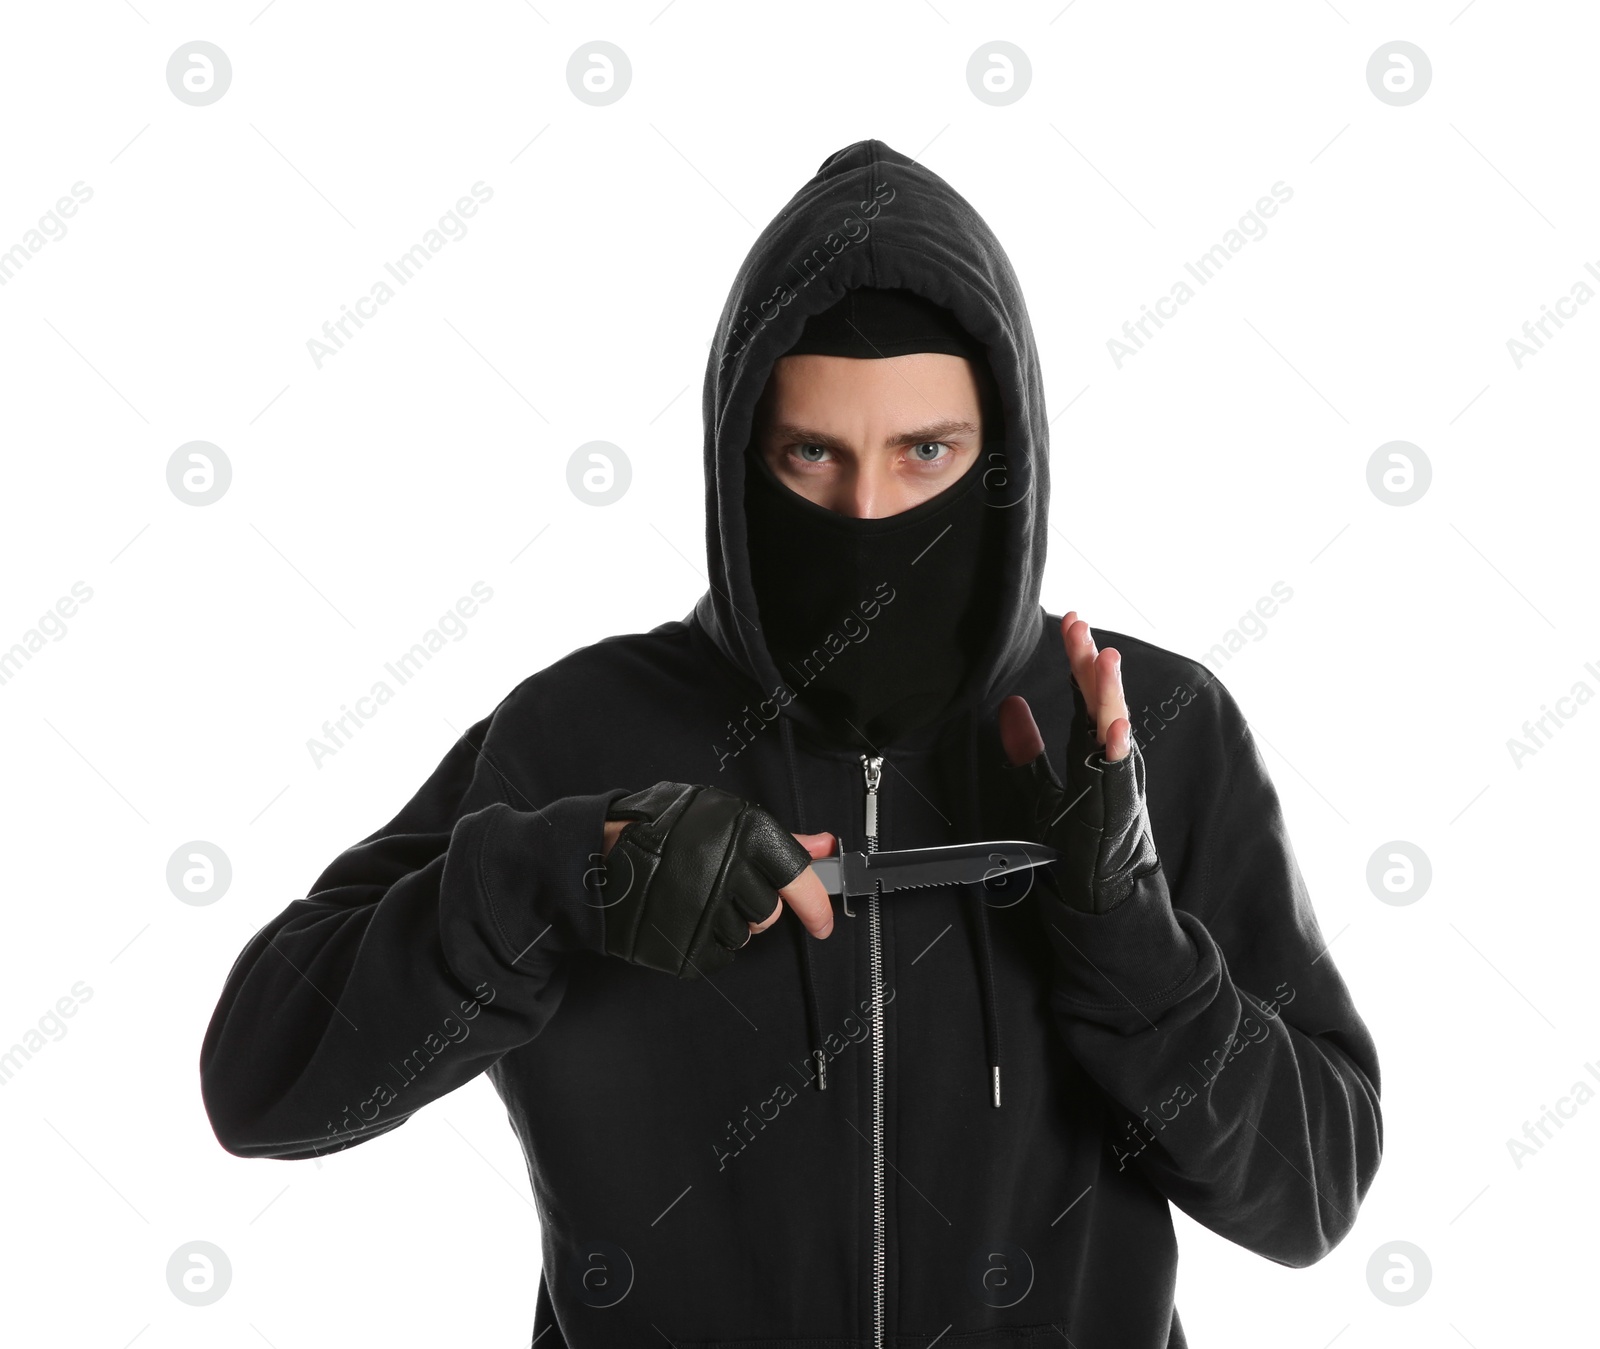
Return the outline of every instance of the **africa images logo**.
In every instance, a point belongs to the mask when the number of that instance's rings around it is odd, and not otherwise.
[[[856,204],[861,218],[847,214],[838,229],[833,230],[797,260],[788,265],[798,283],[780,282],[766,298],[756,302],[754,309],[747,304],[729,325],[719,371],[747,349],[752,340],[769,324],[778,318],[783,307],[789,304],[845,250],[866,240],[872,232],[867,222],[876,218],[884,206],[895,199],[895,188],[881,182],[874,185],[872,198]]]
[[[858,602],[859,618],[855,611],[848,611],[836,630],[831,630],[813,644],[812,650],[796,664],[789,662],[800,678],[800,687],[807,687],[840,655],[852,645],[864,642],[871,633],[870,624],[897,595],[887,581],[878,582],[874,595]],[[786,684],[779,684],[768,697],[761,700],[753,713],[748,703],[743,707],[741,720],[729,720],[727,724],[732,749],[713,742],[713,752],[717,754],[719,771],[753,742],[756,733],[773,722],[797,694]]]

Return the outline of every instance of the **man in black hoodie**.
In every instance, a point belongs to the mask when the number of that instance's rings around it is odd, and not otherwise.
[[[709,588],[686,619],[586,646],[525,680],[456,744],[395,819],[333,861],[308,892],[257,933],[230,970],[201,1052],[202,1097],[221,1145],[239,1156],[305,1159],[368,1141],[487,1069],[527,1154],[544,1237],[534,1336],[539,1345],[884,1346],[888,1344],[1182,1346],[1169,1203],[1242,1246],[1290,1267],[1316,1262],[1348,1233],[1382,1155],[1377,1053],[1322,939],[1261,754],[1231,694],[1197,662],[1040,608],[1049,485],[1047,422],[1031,325],[1010,262],[980,216],[939,177],[879,141],[834,153],[761,235],[735,278],[708,363],[704,400]],[[860,488],[807,479],[818,449],[870,475],[868,438],[790,422],[779,358],[895,356],[847,347],[876,311],[885,334],[970,362],[980,412],[967,471],[862,508]],[[1053,843],[1061,857],[1030,886],[942,886],[821,907],[808,861],[835,840],[854,851],[1023,836]],[[968,433],[912,426],[903,465]]]

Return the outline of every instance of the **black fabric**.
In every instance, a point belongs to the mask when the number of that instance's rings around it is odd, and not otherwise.
[[[853,287],[831,307],[809,318],[798,340],[786,351],[785,355],[820,354],[857,358],[885,358],[925,352],[942,353],[967,358],[980,367],[984,362],[984,348],[961,325],[952,312],[906,288]]]
[[[860,747],[831,738],[782,683],[757,614],[744,506],[752,412],[772,366],[813,315],[854,285],[904,286],[947,308],[984,347],[1004,410],[1003,461],[982,470],[1004,532],[992,628],[945,713],[885,750],[876,838],[885,850],[1028,834],[1036,803],[1000,752],[995,707],[1006,694],[1025,696],[1060,768],[1076,707],[1056,614],[1040,607],[1050,489],[1048,421],[1028,310],[1004,251],[971,203],[923,163],[871,139],[833,153],[764,230],[733,278],[705,375],[707,589],[688,617],[583,645],[524,678],[447,749],[414,790],[368,806],[383,823],[330,860],[290,834],[274,841],[312,879],[301,898],[229,893],[258,929],[240,951],[222,926],[211,934],[216,1003],[197,1058],[200,1097],[219,1145],[239,1157],[306,1161],[369,1145],[398,1167],[404,1153],[378,1140],[486,1074],[521,1144],[538,1213],[540,1272],[472,1295],[530,1305],[538,1349],[594,1349],[662,1343],[769,1349],[869,1349],[881,1294],[883,1344],[997,1349],[1054,1344],[1181,1349],[1173,1207],[1246,1250],[1296,1268],[1322,1259],[1352,1231],[1383,1152],[1378,1052],[1319,924],[1263,754],[1236,699],[1200,662],[1125,633],[1094,631],[1120,651],[1162,884],[1140,884],[1103,914],[951,885],[883,897],[880,929],[843,917],[818,941],[788,912],[709,979],[682,980],[607,953],[600,860],[606,816],[617,800],[663,781],[710,785],[767,810],[789,831],[833,831],[850,850],[865,846]],[[996,1109],[987,1079],[1004,1027],[1005,1106]],[[874,1263],[875,1175],[883,1177],[885,1258]],[[465,1301],[463,1341],[496,1317]],[[334,1309],[347,1331],[370,1330],[367,1308]],[[886,1102],[880,1150],[870,1112],[875,1083]],[[340,1230],[357,1241],[371,1215],[352,1208]],[[551,570],[552,587],[595,580]],[[1061,597],[1076,600],[1070,553]],[[530,592],[527,622],[546,621]]]
[[[897,514],[876,518],[851,518],[806,499],[782,483],[759,454],[751,453],[746,489],[750,565],[765,642],[789,688],[831,728],[834,739],[879,747],[940,717],[970,675],[992,625],[1006,521],[985,499],[980,461],[937,495]]]

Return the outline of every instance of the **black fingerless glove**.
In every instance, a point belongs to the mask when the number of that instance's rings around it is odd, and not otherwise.
[[[1032,806],[1033,839],[1053,847],[1059,856],[1053,865],[1061,900],[1081,912],[1103,914],[1118,906],[1132,894],[1139,880],[1161,869],[1150,829],[1146,807],[1144,761],[1136,739],[1131,739],[1129,754],[1116,763],[1105,759],[1084,699],[1074,681],[1073,692],[1075,710],[1067,748],[1067,780],[1064,786],[1045,750],[1025,766],[1007,766],[1025,779],[1023,789]]]
[[[747,923],[761,923],[781,901],[776,891],[795,879],[811,860],[805,848],[767,810],[719,789],[665,781],[612,802],[606,819],[635,821],[621,831],[605,860],[602,879],[605,948],[608,954],[688,980],[723,969],[751,936]]]

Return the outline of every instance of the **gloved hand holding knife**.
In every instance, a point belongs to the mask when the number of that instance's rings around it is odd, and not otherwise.
[[[958,883],[980,883],[1043,864],[1056,856],[1051,848],[1020,840],[987,841],[873,853],[838,852],[835,834],[787,834],[769,811],[716,788],[664,782],[614,802],[606,825],[602,886],[607,952],[629,961],[691,980],[724,967],[751,936],[773,925],[788,902],[814,938],[827,938],[834,924],[829,895],[852,897]]]
[[[663,781],[613,802],[604,825],[602,895],[606,949],[610,955],[685,979],[701,978],[726,966],[750,937],[776,922],[786,901],[814,937],[825,938],[833,927],[833,914],[826,890],[808,863],[833,849],[832,834],[792,835],[765,809],[718,788]]]

